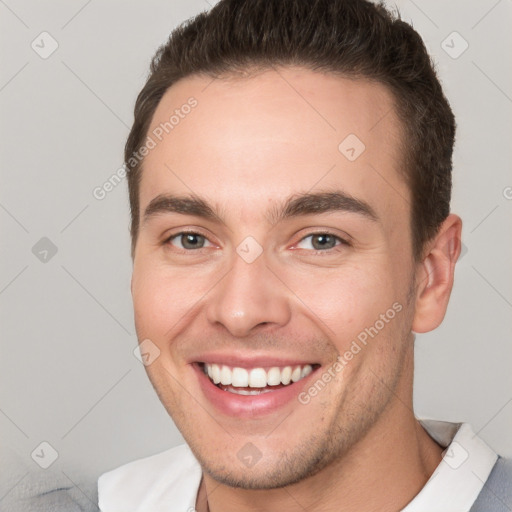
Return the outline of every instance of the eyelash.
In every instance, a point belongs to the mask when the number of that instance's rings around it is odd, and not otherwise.
[[[322,250],[316,250],[302,249],[314,254],[332,254],[333,251],[339,251],[341,246],[350,247],[351,243],[337,235],[328,231],[320,231],[316,232],[312,232],[302,238],[294,245],[298,245],[306,239],[314,236],[325,235],[333,237],[340,244],[336,244],[333,248]],[[191,231],[181,231],[177,233],[174,233],[168,237],[163,241],[163,245],[171,245],[171,240],[181,236],[189,234],[193,235],[197,235],[202,237],[209,241],[205,235],[199,232],[190,230]],[[204,248],[194,249],[188,249],[174,248],[181,253],[193,253],[199,251]]]

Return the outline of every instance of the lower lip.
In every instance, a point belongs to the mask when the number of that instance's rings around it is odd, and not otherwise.
[[[192,365],[198,376],[200,386],[205,397],[219,410],[226,415],[240,417],[251,417],[264,415],[273,413],[294,400],[298,402],[298,395],[304,389],[305,385],[316,371],[296,382],[270,392],[262,393],[258,395],[240,395],[222,390],[213,383],[198,364]]]

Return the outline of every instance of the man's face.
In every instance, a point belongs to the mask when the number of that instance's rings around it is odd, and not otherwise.
[[[140,189],[140,232],[135,251],[132,287],[138,339],[152,341],[161,353],[146,369],[160,398],[207,473],[220,482],[248,488],[267,488],[290,484],[316,472],[353,447],[397,405],[392,395],[411,386],[412,370],[405,362],[412,348],[411,325],[414,305],[410,301],[413,271],[410,225],[410,193],[398,170],[401,164],[400,131],[389,92],[381,85],[339,78],[298,68],[285,68],[242,79],[213,79],[196,76],[182,80],[168,90],[157,109],[148,134],[167,121],[180,108],[181,118],[146,157]],[[194,109],[181,108],[191,96],[198,101]],[[394,414],[407,414],[402,404]],[[169,194],[169,201],[155,200]]]

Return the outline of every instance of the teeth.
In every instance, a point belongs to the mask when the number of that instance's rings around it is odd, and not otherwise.
[[[287,385],[289,384],[291,380],[292,370],[290,366],[286,366],[281,372],[281,383],[285,385]]]
[[[253,368],[249,370],[238,367],[232,368],[226,365],[204,363],[204,371],[215,384],[240,388],[261,388],[255,391],[247,390],[241,390],[231,391],[241,394],[259,394],[264,387],[269,386],[276,386],[280,384],[287,385],[292,382],[296,382],[309,375],[313,370],[312,365],[296,366],[292,368],[291,366],[281,367],[272,367],[267,371],[263,368]]]
[[[238,389],[231,386],[226,388],[223,390],[236,394],[249,396],[247,395],[257,395],[273,391],[269,389],[260,389],[248,390],[242,388]]]
[[[236,367],[232,371],[231,376],[232,374],[231,383],[234,387],[249,387],[249,372],[245,369]]]
[[[224,385],[230,385],[232,382],[232,373],[230,368],[226,366],[222,366],[220,370],[220,383]]]
[[[267,374],[263,368],[255,368],[251,370],[249,375],[248,384],[249,386],[255,388],[262,388],[266,387],[267,383]],[[236,371],[236,368],[233,370]]]
[[[272,367],[267,373],[267,384],[270,385],[277,385],[281,383],[281,372],[279,368],[277,367]]]
[[[309,375],[312,371],[312,366],[310,365],[306,365],[302,368],[301,373],[301,378],[303,378]]]
[[[220,369],[218,365],[214,364],[215,365],[208,365],[208,374],[213,381],[216,385],[220,383]],[[210,371],[212,375],[210,376]]]
[[[302,367],[298,366],[294,368],[291,374],[291,378],[292,382],[297,382],[301,377],[301,368]]]

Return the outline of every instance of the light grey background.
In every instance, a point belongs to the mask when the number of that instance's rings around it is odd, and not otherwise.
[[[145,79],[151,56],[178,23],[210,6],[205,0],[141,1],[135,2],[84,0],[47,2],[0,0],[1,73],[0,78],[0,127],[1,155],[0,224],[1,228],[0,289],[1,353],[0,426],[4,456],[17,460],[5,474],[0,499],[11,500],[19,488],[52,473],[94,501],[93,483],[98,474],[131,460],[158,452],[181,442],[181,437],[159,402],[133,352],[136,344],[129,286],[131,272],[128,199],[124,181],[100,201],[92,193],[122,166],[122,149],[131,124],[133,103]],[[438,0],[399,0],[395,5],[422,35],[435,61],[458,122],[458,137],[454,161],[454,190],[452,210],[464,218],[463,241],[467,249],[457,267],[455,286],[446,318],[439,330],[416,338],[415,410],[418,416],[472,423],[479,435],[501,454],[512,457],[512,339],[512,263],[512,178],[509,167],[512,160],[512,80],[510,63],[512,8],[511,0],[452,1]],[[40,468],[30,456],[43,440],[58,452],[58,458],[48,471]],[[40,33],[46,30],[60,46],[45,60],[30,47],[34,40],[39,52],[48,51],[51,41]],[[43,261],[45,245],[33,247],[45,236],[58,248]],[[466,42],[470,45],[464,53],[453,59]]]

